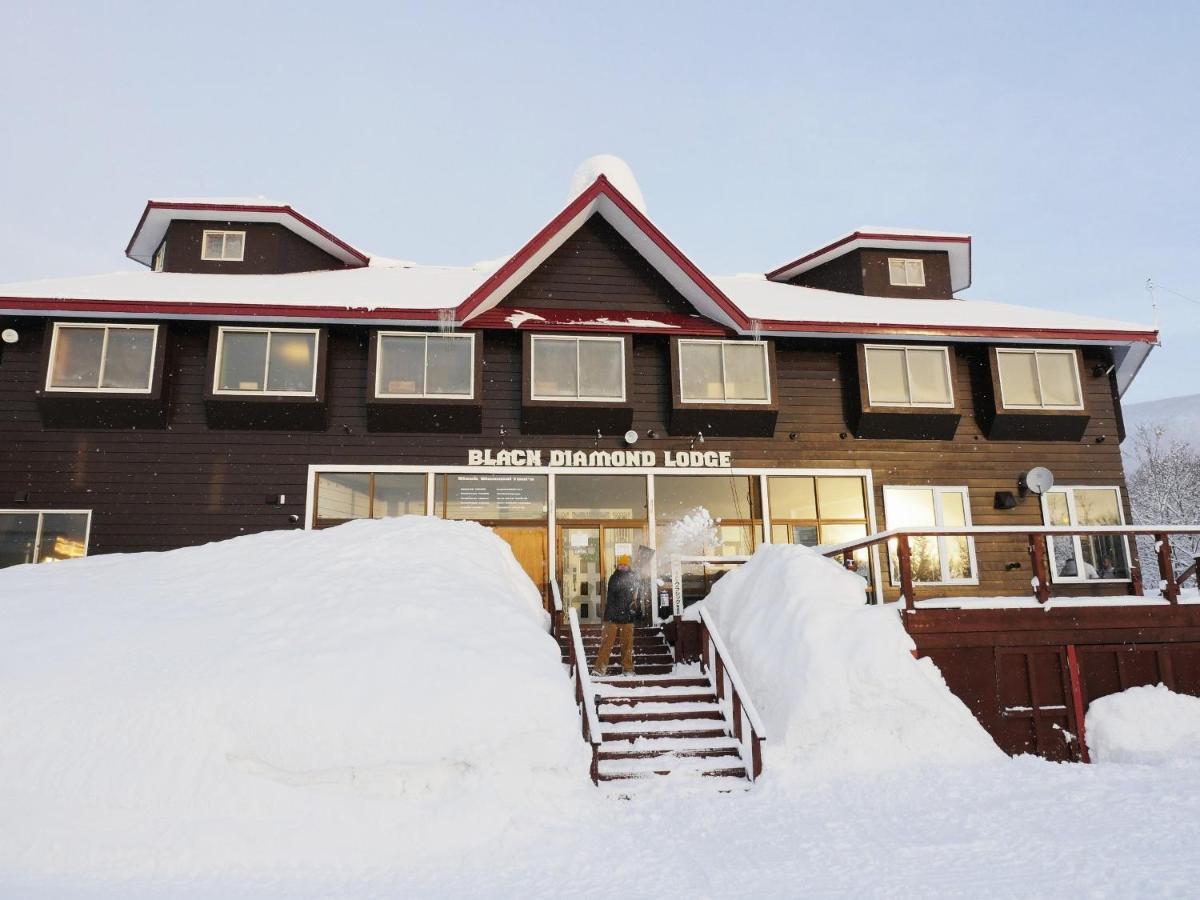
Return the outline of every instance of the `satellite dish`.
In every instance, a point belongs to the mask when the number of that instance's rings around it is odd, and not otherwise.
[[[1020,486],[1023,492],[1029,492],[1039,496],[1045,494],[1054,484],[1054,477],[1052,472],[1044,467],[1038,466],[1032,468],[1020,478]]]
[[[638,441],[639,437],[638,433],[634,430],[630,429],[624,435],[625,444],[633,445]]]
[[[4,343],[12,344],[17,342],[19,338],[18,332],[14,329],[8,328],[0,332],[0,339],[2,339]]]

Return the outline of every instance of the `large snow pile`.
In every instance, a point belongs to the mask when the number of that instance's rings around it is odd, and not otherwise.
[[[1085,718],[1086,738],[1091,756],[1094,762],[1152,763],[1176,760],[1200,760],[1200,698],[1173,692],[1163,684],[1135,687],[1092,701]]]
[[[0,869],[202,871],[235,867],[394,865],[452,843],[460,849],[489,841],[549,805],[586,803],[592,790],[572,695],[537,592],[504,542],[479,525],[409,517],[355,522],[320,532],[271,532],[165,553],[108,556],[0,571]]]
[[[813,776],[882,770],[915,764],[962,764],[1002,758],[1002,754],[964,705],[950,692],[933,662],[912,657],[913,644],[892,608],[864,604],[864,580],[814,551],[801,546],[761,546],[747,563],[721,578],[705,601],[688,611],[695,617],[701,607],[708,609],[768,730],[764,771]]]

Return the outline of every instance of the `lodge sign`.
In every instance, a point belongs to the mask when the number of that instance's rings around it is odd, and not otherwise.
[[[667,468],[732,468],[732,451],[663,451],[643,450],[594,450],[590,451],[558,449],[544,451],[540,449],[513,449],[509,450],[471,449],[468,453],[468,465],[487,467],[536,467],[546,465],[551,467],[650,468],[661,465]]]

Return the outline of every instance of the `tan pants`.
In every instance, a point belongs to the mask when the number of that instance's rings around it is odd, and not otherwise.
[[[619,634],[621,640],[622,666],[625,674],[632,674],[634,670],[633,651],[634,623],[617,623],[605,622],[603,626],[601,642],[595,661],[594,670],[603,673],[607,670],[612,649]]]

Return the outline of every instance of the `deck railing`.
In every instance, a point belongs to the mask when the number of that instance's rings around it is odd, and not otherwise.
[[[1163,597],[1172,605],[1178,602],[1181,581],[1196,574],[1195,564],[1179,575],[1175,574],[1171,548],[1171,535],[1200,535],[1200,526],[1163,525],[1145,526],[992,526],[917,528],[897,528],[845,543],[819,547],[820,552],[828,557],[834,557],[896,541],[896,559],[901,600],[907,610],[914,611],[917,597],[913,572],[911,539],[923,537],[961,537],[976,538],[1025,536],[1033,575],[1030,580],[1033,595],[1040,605],[1051,599],[1053,580],[1050,574],[1046,539],[1071,536],[1152,537],[1155,543],[1155,554],[1160,577],[1159,582]],[[1129,559],[1129,579],[1081,579],[1068,582],[1073,586],[1093,584],[1129,582],[1132,595],[1142,595],[1142,575],[1135,554]],[[1131,548],[1126,540],[1126,553]],[[1083,561],[1076,559],[1077,567]]]
[[[710,672],[718,703],[731,705],[729,718],[732,720],[736,739],[742,747],[742,759],[746,761],[747,776],[752,781],[756,780],[762,773],[761,745],[766,735],[761,719],[753,704],[730,654],[727,649],[707,610],[702,609],[700,613],[701,633],[701,663]]]
[[[598,716],[595,687],[591,679],[587,658],[584,648],[577,610],[573,607],[568,610],[568,620],[570,632],[571,646],[570,658],[575,680],[575,694],[577,703],[581,708],[582,733],[585,740],[590,744],[592,757],[590,768],[590,774],[594,784],[599,782],[598,762],[602,735]]]

